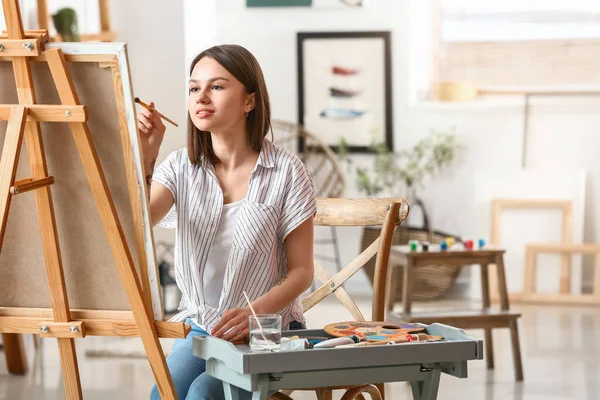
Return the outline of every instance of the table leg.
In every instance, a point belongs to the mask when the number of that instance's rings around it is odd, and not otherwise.
[[[523,379],[522,362],[520,348],[520,343],[517,322],[516,320],[511,320],[509,326],[511,337],[515,375],[517,381],[522,381]],[[502,310],[509,310],[509,303],[506,285],[506,280],[503,259],[503,255],[498,255],[496,258],[496,262],[498,274],[498,285]]]
[[[13,334],[3,333],[2,336],[8,372],[15,375],[25,375],[28,371],[28,366],[25,348],[24,349],[23,336],[20,334]]]
[[[431,370],[429,375],[426,380],[422,381],[412,381],[410,382],[413,394],[413,400],[436,400],[439,387],[439,383],[441,371],[441,367],[439,364],[435,364],[435,367]]]
[[[405,316],[409,316],[411,312],[412,282],[412,274],[413,264],[412,259],[408,258],[404,266],[403,277],[403,288],[402,299],[403,313]]]
[[[489,310],[491,303],[490,299],[489,286],[489,279],[488,270],[489,264],[481,264],[481,277],[482,299],[483,310],[485,311]],[[485,354],[486,364],[488,369],[494,369],[493,341],[492,336],[492,329],[485,328]]]
[[[510,328],[512,346],[513,358],[515,373],[515,377],[517,381],[523,381],[523,372],[521,354],[520,347],[520,343],[518,329],[517,320],[514,319],[510,321],[509,330]]]
[[[252,393],[252,400],[267,400],[268,396],[269,384],[269,374],[265,375],[260,375],[258,378],[258,389]],[[238,387],[227,382],[223,380],[223,386],[225,398],[227,400],[240,400],[239,389]]]
[[[227,400],[239,400],[239,395],[238,391],[239,389],[235,386],[230,384],[230,383],[223,381],[223,386],[225,398]]]
[[[507,289],[505,271],[503,259],[503,255],[499,254],[496,258],[496,263],[498,283],[499,296],[500,296],[501,309],[504,311],[509,310],[509,303]]]
[[[267,400],[268,396],[269,382],[269,375],[260,375],[258,378],[258,391],[253,392],[252,400]]]

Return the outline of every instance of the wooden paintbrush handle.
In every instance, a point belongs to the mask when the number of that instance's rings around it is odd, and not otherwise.
[[[160,117],[170,123],[176,127],[178,127],[178,124],[177,124],[173,121],[160,112],[158,110],[154,109]],[[135,100],[136,102],[148,110],[151,110],[151,107],[147,104],[136,97]]]

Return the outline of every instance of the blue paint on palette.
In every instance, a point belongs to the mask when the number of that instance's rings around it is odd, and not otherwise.
[[[388,338],[387,336],[375,335],[371,336],[368,336],[368,339],[371,340],[387,340]]]
[[[415,324],[403,323],[399,325],[402,329],[406,329],[423,328],[420,326]]]
[[[397,332],[396,331],[386,330],[382,330],[381,333],[386,334],[397,334]]]
[[[350,327],[346,325],[339,325],[334,327],[336,328],[334,329],[347,329]]]

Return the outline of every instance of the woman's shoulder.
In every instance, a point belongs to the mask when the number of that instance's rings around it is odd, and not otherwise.
[[[265,139],[264,143],[269,147],[273,157],[274,163],[278,170],[289,171],[289,172],[296,171],[300,169],[306,169],[304,164],[298,155],[271,142]]]
[[[169,164],[174,167],[178,166],[181,167],[185,167],[191,165],[191,161],[190,161],[188,153],[187,148],[184,147],[170,152],[165,159],[164,162]]]

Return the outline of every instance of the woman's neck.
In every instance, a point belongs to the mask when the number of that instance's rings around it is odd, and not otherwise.
[[[226,171],[230,171],[235,169],[250,162],[255,163],[258,155],[256,151],[249,146],[245,131],[242,133],[233,133],[231,132],[226,134],[213,132],[211,135],[213,151],[219,160],[220,168]]]

